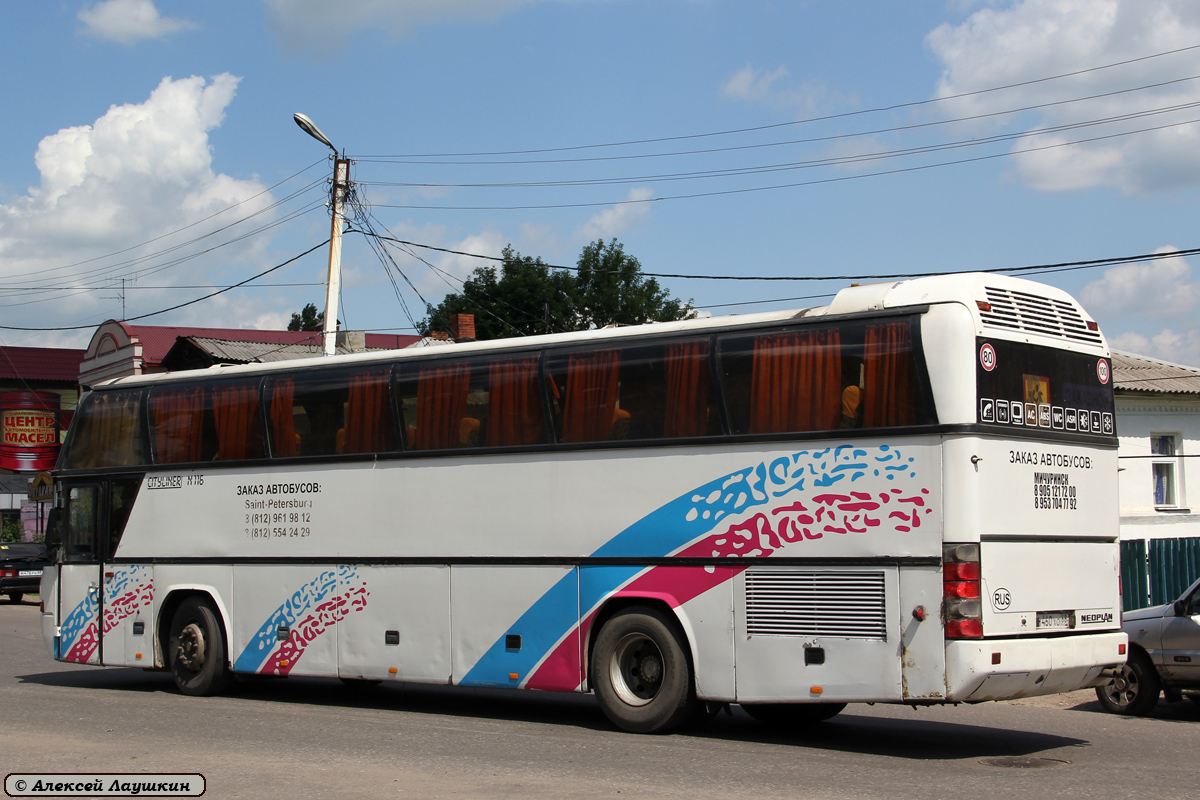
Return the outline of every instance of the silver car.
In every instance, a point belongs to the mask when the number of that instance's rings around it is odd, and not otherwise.
[[[1183,691],[1200,691],[1200,581],[1196,581],[1175,603],[1131,611],[1123,614],[1123,627],[1130,640],[1127,663],[1113,676],[1112,680],[1096,689],[1098,699],[1107,710],[1117,714],[1143,716],[1153,711],[1161,692],[1172,702],[1181,700]]]

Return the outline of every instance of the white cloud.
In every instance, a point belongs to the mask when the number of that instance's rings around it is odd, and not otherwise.
[[[625,201],[594,215],[581,226],[575,237],[589,242],[602,238],[610,238],[620,235],[648,213],[654,192],[649,187],[636,187],[630,190]]]
[[[733,74],[720,90],[726,97],[779,110],[787,110],[802,114],[812,114],[820,107],[832,101],[847,103],[847,98],[836,97],[821,85],[806,81],[798,87],[788,85],[789,71],[782,65],[771,71],[759,70],[748,64]]]
[[[273,200],[258,180],[241,180],[213,172],[208,132],[220,125],[240,79],[226,73],[211,78],[164,79],[144,103],[114,106],[93,123],[61,130],[41,140],[35,158],[41,183],[0,207],[0,278],[10,283],[45,280],[64,287],[90,286],[138,272],[144,277],[168,259],[161,256],[138,264],[137,256],[169,247],[267,207]],[[6,324],[38,327],[96,321],[119,314],[120,304],[102,297],[114,291],[85,291],[47,303],[30,304],[22,297],[0,296],[0,311]],[[224,295],[171,316],[172,322],[236,326],[267,311],[249,294]],[[263,242],[253,239],[218,253],[220,270],[263,265]],[[181,292],[129,291],[127,303],[129,316],[179,303]],[[156,272],[149,281],[156,285],[193,282],[209,262],[189,262]],[[111,258],[98,258],[176,231],[237,203],[244,204],[209,223]]]
[[[342,0],[336,3],[325,0],[266,0],[271,17],[271,25],[284,47],[289,50],[328,55],[337,52],[344,46],[349,35],[359,30],[377,28],[397,38],[406,36],[419,26],[454,21],[490,21],[529,5],[548,0]]]
[[[1194,315],[1200,308],[1200,283],[1191,282],[1191,266],[1184,257],[1173,256],[1145,263],[1117,265],[1106,270],[1103,277],[1084,286],[1079,295],[1083,306],[1098,319],[1145,316],[1158,318],[1183,315]],[[1155,253],[1169,253],[1177,251],[1172,247],[1158,248]]]
[[[1168,328],[1153,336],[1132,332],[1109,337],[1109,344],[1114,349],[1155,358],[1179,364],[1200,368],[1200,329],[1192,329],[1177,333]]]
[[[928,34],[927,43],[944,66],[935,96],[946,97],[1089,69],[1073,77],[1039,83],[947,101],[938,107],[949,117],[960,117],[1073,99],[1200,74],[1200,51],[1190,51],[1107,69],[1090,69],[1193,45],[1200,40],[1200,5],[1191,0],[1009,0],[987,4],[958,25],[944,24]],[[1200,125],[1176,126],[1016,156],[1016,173],[1027,186],[1044,191],[1066,191],[1109,184],[1127,192],[1144,192],[1200,184]],[[1187,81],[1168,86],[1050,107],[1024,117],[1019,123],[1027,130],[1141,112],[1200,101],[1200,81]],[[1179,111],[1057,134],[1027,135],[1013,146],[1018,151],[1183,122],[1195,118],[1193,110]],[[1012,117],[993,119],[992,125],[1013,125]]]
[[[84,32],[95,37],[123,44],[130,44],[145,39],[160,37],[183,30],[196,28],[196,24],[184,19],[162,17],[152,0],[105,0],[78,11],[78,19],[85,24]]]

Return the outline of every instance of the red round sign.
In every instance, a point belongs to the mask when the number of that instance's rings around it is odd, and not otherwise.
[[[1110,377],[1110,369],[1109,362],[1105,359],[1102,358],[1098,360],[1097,367],[1097,375],[1101,384],[1107,384]]]
[[[980,363],[984,370],[989,372],[995,369],[996,363],[996,354],[993,347],[990,343],[986,343],[981,347],[979,355]]]

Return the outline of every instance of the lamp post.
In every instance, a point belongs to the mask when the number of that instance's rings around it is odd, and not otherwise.
[[[349,188],[349,160],[338,156],[337,150],[330,141],[308,117],[301,113],[295,113],[294,119],[298,126],[312,137],[330,148],[334,156],[334,174],[331,191],[332,219],[331,223],[330,246],[323,338],[324,355],[330,356],[336,353],[337,310],[340,293],[340,268],[344,202]]]

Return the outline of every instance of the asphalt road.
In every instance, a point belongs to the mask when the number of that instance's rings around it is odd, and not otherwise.
[[[52,662],[41,641],[36,601],[14,606],[0,601],[0,775],[12,772],[198,772],[207,776],[207,798],[435,798],[439,797],[702,798],[1053,798],[1189,797],[1197,792],[1196,751],[1200,743],[1200,704],[1160,702],[1154,718],[1128,720],[1103,713],[1094,701],[1068,707],[1004,704],[915,709],[892,706],[852,706],[833,720],[787,736],[766,730],[737,709],[700,731],[664,736],[637,736],[613,730],[590,697],[393,685],[355,691],[334,680],[294,679],[241,682],[228,697],[192,698],[177,694],[169,675],[133,669],[83,667]]]

